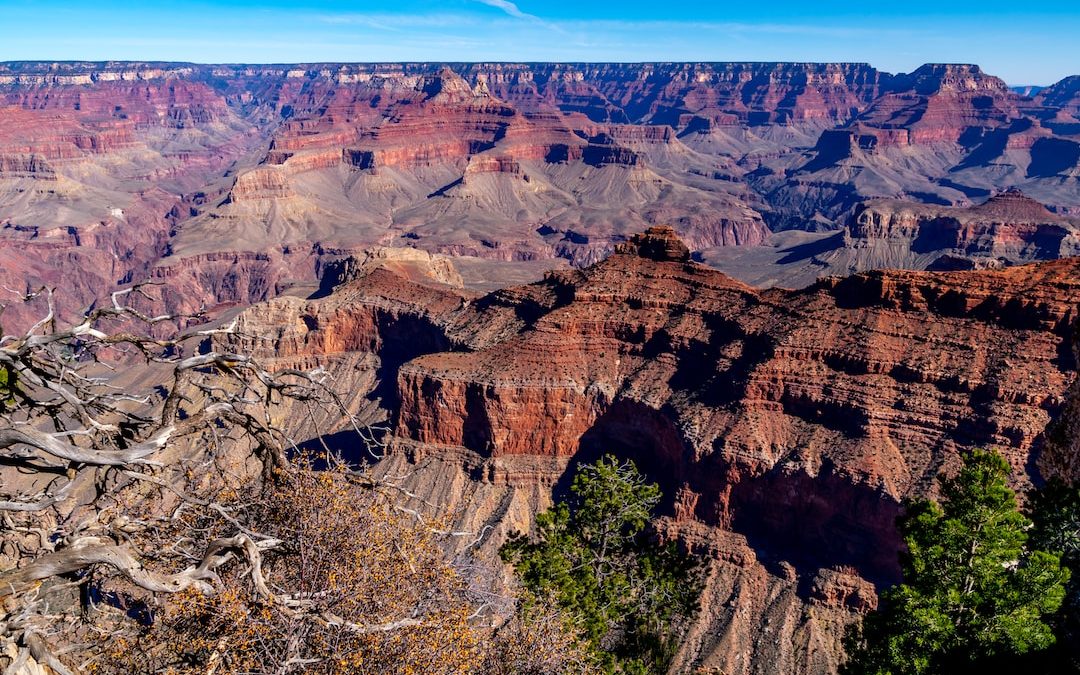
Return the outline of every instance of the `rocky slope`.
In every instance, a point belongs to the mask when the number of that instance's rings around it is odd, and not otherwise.
[[[679,656],[678,668],[706,667],[729,673],[833,673],[837,668],[844,625],[876,603],[876,587],[896,579],[897,537],[893,522],[903,498],[933,493],[936,476],[955,468],[964,448],[994,446],[1009,459],[1017,486],[1053,474],[1077,475],[1067,411],[1076,405],[1076,362],[1072,349],[1080,304],[1080,262],[1072,260],[973,272],[878,272],[828,279],[802,291],[756,290],[688,259],[690,250],[670,229],[656,228],[623,244],[615,254],[590,268],[553,273],[539,283],[479,296],[451,285],[438,263],[422,259],[398,262],[394,253],[343,265],[358,271],[322,300],[281,299],[241,315],[241,325],[284,362],[327,363],[338,378],[367,368],[369,389],[352,394],[381,404],[393,426],[391,450],[379,467],[407,479],[420,498],[449,508],[461,529],[486,533],[482,549],[491,555],[508,532],[529,527],[532,515],[566,485],[572,463],[606,451],[634,459],[665,490],[661,531],[708,558],[710,574],[701,616]]]
[[[976,206],[948,207],[885,199],[869,200],[858,205],[839,233],[786,233],[772,238],[770,247],[759,247],[748,253],[734,253],[716,249],[703,253],[700,258],[753,285],[801,287],[811,285],[823,275],[846,275],[869,269],[904,269],[957,270],[998,268],[1040,260],[1049,260],[1080,255],[1080,219],[1050,212],[1045,206],[1015,189],[995,195]]]
[[[85,304],[122,281],[151,276],[178,284],[168,295],[185,308],[257,301],[296,285],[311,285],[327,260],[374,245],[405,246],[492,262],[481,276],[490,284],[556,266],[558,260],[584,266],[603,257],[636,230],[669,222],[695,252],[739,248],[741,263],[726,253],[703,256],[708,261],[731,261],[730,270],[757,266],[764,244],[778,244],[775,231],[841,231],[867,198],[963,208],[1016,185],[1061,216],[1079,211],[1080,137],[1074,77],[1026,97],[974,66],[930,64],[909,74],[889,75],[864,64],[746,63],[590,64],[308,64],[271,66],[140,63],[0,63],[0,251],[5,257],[4,287],[20,291],[64,277],[72,281],[72,304]],[[857,270],[874,260],[851,259]]]

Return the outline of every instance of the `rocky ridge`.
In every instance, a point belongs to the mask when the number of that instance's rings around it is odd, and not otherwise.
[[[71,267],[77,305],[124,280],[151,277],[183,280],[184,307],[254,302],[297,284],[312,286],[329,250],[355,251],[372,246],[408,247],[540,270],[564,260],[581,267],[601,259],[635,232],[655,223],[670,223],[695,253],[734,272],[756,265],[761,249],[778,250],[787,231],[841,231],[867,199],[963,208],[1016,185],[1061,216],[1080,211],[1075,183],[1080,173],[1080,134],[1072,78],[1027,96],[969,64],[928,64],[909,74],[890,75],[863,64],[749,63],[569,64],[344,64],[232,65],[13,62],[0,66],[0,240],[27,255],[12,263],[4,287],[21,289],[49,282],[59,265]],[[710,253],[734,246],[747,258]],[[857,271],[878,257],[849,260]],[[221,264],[224,253],[245,264]],[[886,264],[910,264],[900,255]]]
[[[665,490],[661,531],[708,557],[711,572],[700,618],[679,656],[679,668],[717,668],[730,673],[835,673],[844,625],[876,603],[875,586],[895,580],[898,541],[893,521],[904,498],[933,493],[936,476],[956,468],[963,449],[988,446],[1001,450],[1013,467],[1017,486],[1057,473],[1077,477],[1066,420],[1076,398],[1075,326],[1080,308],[1080,262],[1064,260],[982,272],[875,272],[825,280],[803,291],[757,290],[687,259],[688,247],[668,228],[655,228],[630,240],[607,260],[585,269],[551,273],[542,282],[479,296],[440,282],[427,260],[407,276],[381,263],[346,281],[321,301],[283,298],[240,316],[246,331],[272,337],[259,343],[285,362],[330,363],[339,377],[363,367],[376,374],[367,395],[389,413],[394,436],[381,470],[410,477],[411,490],[457,514],[460,528],[491,532],[483,548],[492,555],[504,535],[521,528],[564,487],[570,464],[606,451],[634,459]]]
[[[931,269],[969,269],[1006,266],[1031,261],[1072,257],[1080,254],[1080,220],[1053,214],[1043,205],[1014,189],[992,197],[981,204],[965,208],[932,207],[885,200],[867,202],[858,208],[844,230],[843,244],[846,249],[871,251],[882,246],[905,248],[909,257],[932,257],[930,263],[903,261],[890,265],[868,260],[859,267],[925,267]],[[818,256],[819,261],[827,262],[829,256]]]

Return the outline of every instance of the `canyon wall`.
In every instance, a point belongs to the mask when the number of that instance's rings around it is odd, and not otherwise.
[[[459,63],[236,65],[11,62],[0,66],[0,244],[23,254],[4,274],[4,286],[20,291],[48,283],[65,264],[73,281],[71,308],[84,306],[123,281],[150,278],[184,280],[170,296],[185,308],[255,302],[293,287],[312,287],[329,250],[355,252],[373,246],[409,247],[471,259],[489,281],[510,270],[589,265],[603,258],[634,233],[654,224],[671,224],[698,257],[749,279],[785,231],[843,232],[868,199],[965,209],[1016,186],[1064,219],[1080,211],[1080,131],[1073,78],[1027,97],[970,64],[928,64],[909,74],[888,74],[865,64],[751,63],[574,64]],[[848,256],[842,266],[818,266],[817,274],[885,266],[925,267],[944,255],[957,255],[946,219],[926,226],[922,242],[943,241],[936,254]],[[1003,221],[1000,227],[959,235],[982,251],[1007,251],[1010,262],[1055,255],[1049,246],[1016,243],[1057,237],[1047,229],[1025,236]],[[817,277],[796,258],[791,276],[802,286]],[[1067,224],[1056,256],[1071,251],[1072,224]],[[278,260],[276,264],[222,264],[221,254],[248,261]],[[771,255],[779,280],[793,256]]]
[[[575,464],[608,452],[633,460],[665,490],[659,533],[706,557],[709,573],[700,615],[678,657],[678,669],[707,668],[729,673],[834,673],[841,659],[844,627],[876,605],[876,589],[897,580],[899,542],[894,523],[904,499],[935,494],[937,477],[957,469],[963,450],[991,446],[1008,458],[1017,489],[1053,475],[1077,477],[1071,413],[1076,404],[1075,327],[1080,307],[1080,261],[1070,259],[1003,269],[945,273],[886,271],[824,280],[802,291],[755,289],[689,260],[689,247],[667,228],[655,228],[622,244],[614,255],[586,269],[553,272],[540,282],[480,296],[449,283],[437,261],[380,257],[343,265],[357,271],[321,300],[283,298],[240,315],[245,332],[270,337],[257,343],[287,363],[330,364],[335,375],[353,372],[364,358],[377,377],[365,395],[386,410],[392,430],[389,453],[376,469],[402,477],[423,503],[440,504],[463,531],[484,532],[479,554],[493,556],[508,533],[529,529],[533,515],[566,489]]]

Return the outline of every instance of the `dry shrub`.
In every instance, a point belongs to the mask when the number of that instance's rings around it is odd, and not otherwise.
[[[276,473],[276,480],[257,494],[239,495],[228,506],[249,532],[282,541],[263,554],[261,574],[280,601],[268,601],[253,590],[251,567],[239,559],[221,568],[221,590],[209,596],[190,590],[163,598],[150,625],[133,634],[116,637],[92,669],[101,674],[141,672],[187,673],[467,673],[522,674],[590,672],[588,661],[571,628],[559,612],[542,603],[529,602],[504,621],[485,613],[469,589],[468,581],[450,560],[436,527],[397,507],[401,494],[358,483],[341,465],[317,472],[304,462]],[[147,548],[167,546],[196,534],[208,541],[236,526],[193,510],[157,532]],[[136,591],[113,584],[100,589],[114,597]]]

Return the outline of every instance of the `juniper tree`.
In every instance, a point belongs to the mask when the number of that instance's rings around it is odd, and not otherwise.
[[[911,675],[961,672],[987,659],[1019,655],[1051,645],[1055,636],[1045,618],[1061,605],[1069,572],[1061,566],[1059,554],[1029,548],[1027,544],[1031,521],[1019,511],[1014,492],[1008,486],[1009,465],[998,453],[976,450],[966,456],[958,474],[941,482],[942,504],[924,500],[910,505],[899,526],[908,550],[903,561],[903,582],[881,594],[881,609],[867,616],[860,631],[848,637],[850,660],[844,670],[848,673]]]
[[[695,612],[700,591],[700,570],[691,558],[679,552],[673,544],[659,545],[647,536],[647,525],[662,496],[657,484],[648,483],[631,461],[621,462],[610,455],[593,464],[583,466],[572,483],[570,499],[537,516],[535,541],[521,535],[512,538],[502,549],[503,557],[514,563],[527,588],[539,597],[552,597],[569,615],[576,617],[587,642],[606,672],[641,673],[664,672],[672,659],[682,629]]]

